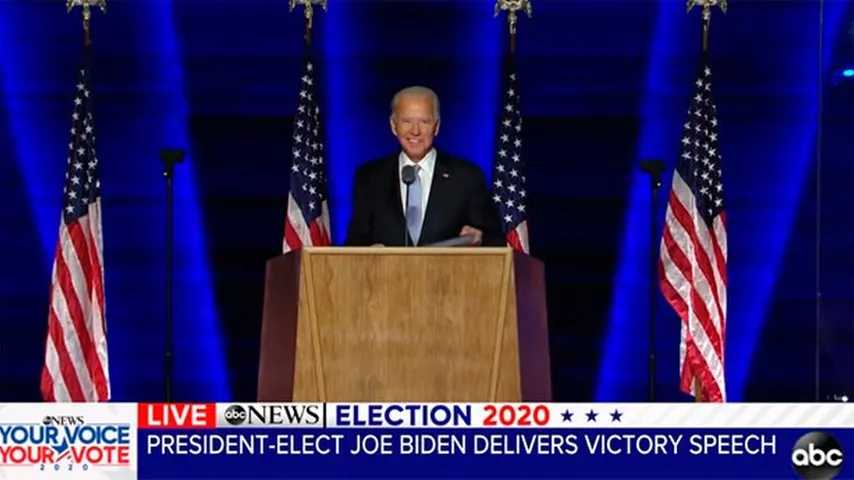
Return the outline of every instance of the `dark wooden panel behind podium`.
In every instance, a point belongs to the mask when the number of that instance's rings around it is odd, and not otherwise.
[[[299,283],[301,252],[293,252],[267,261],[266,273],[264,305],[260,347],[261,354],[259,366],[258,401],[291,400],[293,393],[294,365],[299,298]]]

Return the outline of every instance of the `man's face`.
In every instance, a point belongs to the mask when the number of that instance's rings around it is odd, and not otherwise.
[[[399,99],[391,120],[391,128],[393,133],[398,139],[404,152],[413,161],[420,161],[431,150],[434,137],[438,134],[439,122],[434,116],[432,100],[429,96],[413,95],[404,95]]]

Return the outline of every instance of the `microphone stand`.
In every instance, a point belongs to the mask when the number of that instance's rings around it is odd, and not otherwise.
[[[409,207],[409,192],[411,183],[405,183],[405,198],[404,221],[404,247],[409,247],[409,237],[407,225],[407,214]]]
[[[172,402],[173,350],[173,294],[174,272],[174,186],[173,181],[175,164],[183,162],[184,151],[179,149],[163,149],[160,153],[160,158],[163,165],[163,174],[166,184],[166,213],[165,217],[166,247],[166,279],[164,292],[166,313],[164,339],[164,396],[165,402]]]
[[[650,207],[650,242],[649,303],[648,348],[648,402],[655,402],[655,373],[656,369],[655,338],[656,303],[657,297],[656,291],[658,263],[657,251],[655,247],[658,234],[656,218],[657,212],[656,202],[661,182],[661,175],[664,169],[664,163],[659,160],[643,160],[640,164],[640,169],[649,175],[651,188]]]
[[[407,165],[402,168],[400,174],[401,181],[405,184],[405,197],[404,220],[404,247],[409,247],[409,238],[407,220],[409,205],[409,198],[410,186],[415,180],[416,171],[414,167]]]

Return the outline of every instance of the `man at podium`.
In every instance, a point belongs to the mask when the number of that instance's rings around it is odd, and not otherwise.
[[[432,145],[440,126],[440,106],[438,96],[430,88],[414,86],[403,89],[395,94],[391,103],[390,127],[402,147],[400,153],[364,164],[355,175],[353,213],[348,230],[346,245],[357,246],[375,245],[398,246],[410,245],[422,246],[462,236],[468,245],[504,246],[504,241],[497,213],[487,191],[482,171],[474,164],[437,151]]]

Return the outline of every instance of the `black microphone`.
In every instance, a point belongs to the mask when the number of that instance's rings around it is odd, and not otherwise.
[[[651,175],[653,181],[656,188],[661,185],[661,175],[665,168],[664,164],[661,160],[655,159],[648,160],[642,160],[640,163],[640,169],[645,172]]]
[[[405,247],[409,246],[409,240],[407,222],[407,216],[409,205],[409,193],[410,185],[416,181],[416,170],[414,166],[410,165],[405,165],[401,171],[401,181],[406,185],[405,193],[404,228],[404,245]]]
[[[401,175],[401,181],[408,186],[415,182],[416,174],[415,167],[411,165],[406,165],[402,168]]]

